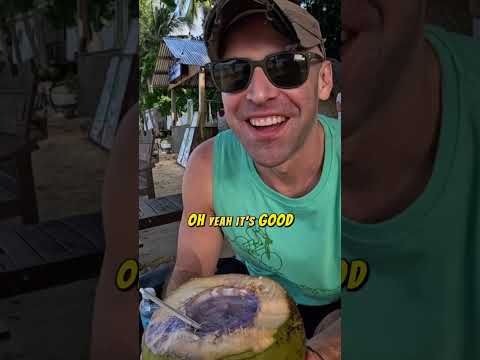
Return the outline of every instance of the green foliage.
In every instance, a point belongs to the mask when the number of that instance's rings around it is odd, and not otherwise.
[[[144,110],[149,108],[158,101],[158,92],[149,93],[148,84],[154,73],[156,61],[160,44],[163,38],[179,27],[181,25],[181,21],[174,13],[176,5],[174,0],[160,0],[159,7],[155,7],[153,0],[139,0],[139,17],[140,25],[139,44],[140,96],[140,108]]]
[[[60,28],[64,26],[72,26],[76,24],[76,20],[77,0],[66,0],[62,1],[48,0],[46,10],[46,15],[50,23],[56,28]]]
[[[169,91],[166,89],[154,89],[153,92],[145,93],[144,98],[144,110],[154,108],[158,110],[161,116],[166,116],[171,114],[171,99]],[[186,112],[187,108],[187,101],[192,98],[195,110],[199,108],[198,99],[198,88],[180,88],[175,90],[176,92],[176,110],[178,114]],[[206,89],[206,97],[207,101],[212,101],[212,111],[215,112],[221,109],[221,95],[214,89]]]
[[[27,11],[33,8],[33,0],[4,0],[0,2],[0,8],[1,20],[8,18]]]
[[[327,56],[340,60],[341,38],[341,0],[304,0],[300,3],[319,21],[321,28],[323,37],[326,38],[326,44]]]
[[[65,26],[72,26],[76,25],[77,7],[77,0],[46,0],[43,9],[50,24],[57,28],[62,28]],[[95,31],[100,31],[104,23],[112,19],[114,15],[115,0],[88,0],[88,16]],[[40,7],[34,0],[8,0],[0,2],[0,14],[2,14],[2,20],[7,19]]]
[[[202,8],[206,14],[213,6],[214,0],[178,0],[178,5],[180,9],[184,8],[186,1],[190,1],[188,10],[186,8],[186,14],[184,20],[186,24],[190,26],[194,23],[197,18],[199,9]]]

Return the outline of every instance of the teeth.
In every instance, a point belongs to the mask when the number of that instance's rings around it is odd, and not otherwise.
[[[252,126],[258,126],[260,127],[269,126],[281,123],[287,120],[286,119],[286,118],[282,116],[269,116],[271,117],[259,118],[250,118],[249,121]]]

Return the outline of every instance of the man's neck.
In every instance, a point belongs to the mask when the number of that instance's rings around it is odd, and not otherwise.
[[[377,110],[368,121],[369,126],[361,129],[351,137],[343,140],[342,167],[342,213],[345,217],[359,222],[376,223],[390,218],[399,213],[413,203],[424,190],[431,176],[436,150],[441,117],[441,74],[439,62],[431,45],[425,41],[410,62],[399,82],[395,85],[390,98],[384,104],[379,104]]]
[[[296,151],[290,159],[278,166],[273,168],[267,168],[255,163],[259,175],[266,184],[283,195],[293,198],[297,198],[305,195],[313,189],[319,181],[322,169],[325,150],[325,133],[323,128],[317,120],[301,147]]]

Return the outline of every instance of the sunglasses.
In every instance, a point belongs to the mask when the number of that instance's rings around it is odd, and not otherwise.
[[[261,67],[264,72],[271,83],[278,88],[285,89],[291,89],[299,87],[307,80],[311,63],[324,61],[323,57],[317,54],[309,52],[295,52],[287,51],[273,54],[266,56],[263,60],[255,61],[244,58],[235,58],[217,62],[212,62],[206,66],[210,72],[214,83],[218,90],[225,93],[233,93],[240,92],[246,89],[249,85],[256,67]]]

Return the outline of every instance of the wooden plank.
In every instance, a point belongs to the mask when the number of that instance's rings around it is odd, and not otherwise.
[[[102,146],[108,149],[111,149],[120,121],[122,106],[128,83],[130,77],[133,59],[133,56],[129,55],[122,55],[116,78],[115,85],[112,91],[110,106],[102,137]]]
[[[180,193],[178,194],[177,194],[166,196],[166,198],[170,201],[174,202],[178,207],[183,209],[183,201],[182,194]]]
[[[7,255],[11,261],[9,265],[13,264],[16,268],[7,267],[6,271],[12,271],[16,269],[41,265],[45,263],[44,259],[30,247],[18,233],[11,228],[0,231],[0,252]]]
[[[176,210],[178,211],[170,212],[165,214],[159,215],[152,217],[140,219],[139,224],[139,230],[141,230],[149,228],[163,225],[171,223],[180,221],[182,216],[182,211],[180,210]]]
[[[184,167],[186,167],[189,159],[192,147],[193,140],[196,130],[195,126],[194,128],[190,128],[190,132],[188,132],[188,136],[186,140],[186,144],[182,161],[181,165]]]
[[[82,236],[76,232],[71,230],[70,228],[61,222],[58,221],[48,222],[49,223],[40,224],[37,228],[56,240],[60,244],[68,251],[70,257],[76,257],[87,254],[97,252],[97,251],[94,245],[88,241]]]
[[[28,16],[30,17],[23,17],[22,21],[26,36],[27,41],[31,49],[31,58],[36,59],[40,58],[39,57],[39,51],[37,43],[35,38],[34,31],[32,28],[32,25],[31,20],[33,20],[33,17]],[[34,28],[35,24],[33,24]]]
[[[5,188],[0,184],[0,203],[8,202],[12,201],[16,201],[16,194],[12,192]]]
[[[35,224],[39,222],[39,218],[36,194],[35,189],[31,156],[30,152],[25,152],[16,157],[17,171],[18,192],[21,200],[20,204],[22,219],[24,224]]]
[[[89,137],[96,143],[101,145],[102,134],[110,105],[113,88],[115,84],[116,75],[120,60],[120,56],[116,56],[111,59],[109,68],[108,69],[104,86],[100,100],[97,109],[95,116],[94,121],[90,130]]]
[[[0,273],[3,272],[9,271],[16,268],[15,262],[13,260],[7,252],[3,250],[1,243],[0,245]],[[3,236],[3,233],[0,233],[1,236]]]
[[[168,90],[171,90],[182,85],[192,78],[196,76],[200,71],[200,67],[191,74],[183,78],[178,82],[174,84],[169,85]]]
[[[177,160],[177,163],[184,167],[186,167],[191,151],[192,144],[196,129],[195,127],[189,127],[185,131],[181,146]]]
[[[187,134],[190,130],[190,128],[187,128],[184,133],[184,134],[180,148],[177,158],[177,162],[178,164],[182,164],[185,151],[186,143],[186,139],[188,138],[188,134]]]
[[[22,227],[19,227],[16,231],[44,260],[49,263],[61,262],[70,257],[71,257],[71,252],[54,238],[53,238],[47,233],[40,230],[35,226],[26,226]]]
[[[48,263],[38,266],[30,267],[8,272],[0,272],[0,282],[2,286],[0,289],[0,298],[6,298],[27,292],[43,289],[50,287],[90,278],[97,277],[100,271],[103,257],[103,254],[89,254],[81,257],[73,258],[58,262]]]
[[[153,209],[147,204],[146,199],[139,199],[139,217],[142,219],[156,216],[157,215],[154,209]]]
[[[177,194],[169,196],[153,199],[141,199],[141,206],[139,220],[139,226],[140,230],[153,227],[171,223],[181,220],[183,210],[183,206],[181,198],[181,194]]]
[[[159,198],[155,199],[151,199],[146,201],[146,204],[150,206],[151,208],[155,210],[156,214],[157,215],[161,215],[180,210],[183,210],[176,205],[176,204],[170,201],[166,198]]]
[[[105,240],[102,219],[101,214],[93,214],[89,215],[81,216],[76,216],[69,218],[61,220],[60,221],[71,230],[76,232],[84,237],[94,245],[96,249],[103,252],[105,248]]]
[[[131,20],[130,21],[130,26],[128,30],[128,34],[124,49],[124,53],[127,54],[133,54],[137,53],[138,49],[138,45],[139,25],[139,21],[134,19],[133,19]]]

